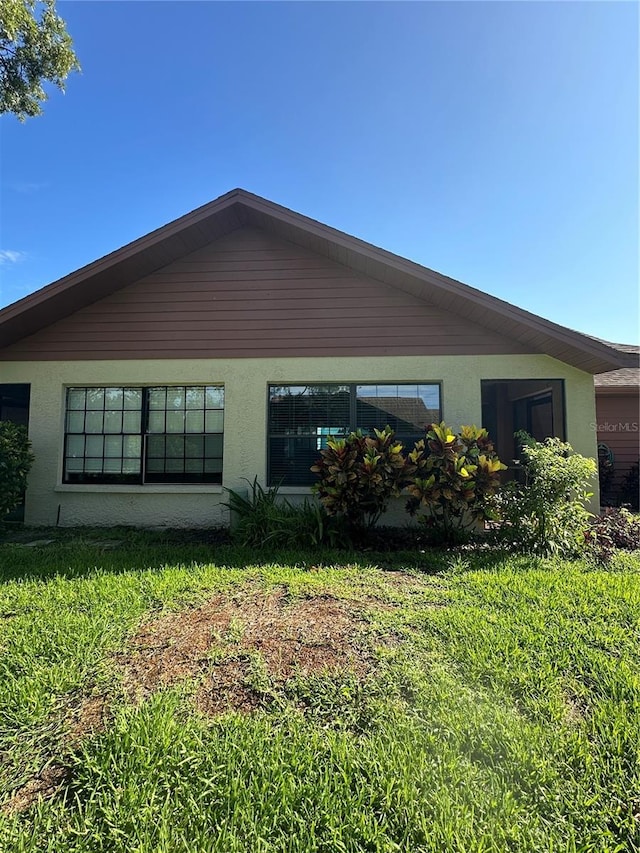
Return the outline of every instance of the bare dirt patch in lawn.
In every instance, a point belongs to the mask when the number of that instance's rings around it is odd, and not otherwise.
[[[373,637],[365,615],[366,608],[389,612],[399,605],[385,601],[383,593],[357,591],[358,601],[338,599],[326,593],[294,598],[284,586],[267,593],[244,589],[233,595],[218,595],[200,606],[153,618],[143,624],[124,650],[114,656],[123,673],[125,690],[130,701],[141,702],[158,690],[194,680],[198,686],[194,699],[199,710],[213,716],[232,709],[249,712],[270,702],[274,693],[292,677],[346,671],[363,680],[375,665],[374,645],[395,645],[400,639],[392,634]],[[107,696],[95,692],[71,697],[57,719],[63,726],[58,762],[73,752],[85,738],[103,731],[111,715]],[[21,814],[41,798],[51,799],[69,783],[70,770],[59,763],[51,763],[20,787],[0,808],[7,815]],[[423,586],[413,575],[396,573],[385,578],[385,586],[411,593]]]
[[[51,764],[43,769],[37,776],[31,778],[15,792],[11,798],[0,807],[3,813],[10,816],[18,814],[26,810],[40,798],[51,799],[69,779],[69,772],[68,768],[55,764]]]
[[[108,714],[106,698],[98,694],[74,696],[60,713],[58,720],[62,720],[64,727],[64,734],[61,739],[60,748],[56,753],[56,761],[48,765],[18,788],[8,800],[0,806],[0,811],[9,816],[24,812],[40,798],[52,799],[70,779],[70,769],[59,762],[65,760],[78,746],[84,738],[103,731]]]
[[[125,687],[131,699],[140,700],[160,689],[194,678],[200,682],[196,697],[196,705],[205,713],[216,714],[231,709],[249,711],[263,704],[271,690],[295,675],[347,670],[362,678],[371,670],[374,660],[367,634],[362,604],[321,595],[300,599],[290,597],[283,587],[268,594],[249,594],[235,598],[217,596],[200,607],[160,617],[144,625],[133,639],[127,652],[119,657],[125,673]]]
[[[73,747],[84,738],[102,731],[105,725],[105,720],[108,713],[106,699],[103,695],[97,694],[81,696],[69,709],[66,719],[67,730],[66,737],[69,746]]]

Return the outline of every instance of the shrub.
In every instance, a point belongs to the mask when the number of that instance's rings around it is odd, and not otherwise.
[[[430,425],[424,440],[418,441],[408,458],[413,474],[408,490],[411,495],[406,510],[413,516],[423,507],[426,513],[420,518],[438,540],[449,542],[459,541],[480,521],[493,517],[491,498],[500,487],[500,472],[507,467],[500,462],[487,431],[473,426],[463,426],[460,433],[456,434],[443,423]]]
[[[0,521],[13,509],[19,505],[27,485],[27,477],[34,459],[30,449],[30,444],[26,428],[8,421],[0,421]]]
[[[524,483],[508,483],[501,492],[498,503],[502,524],[498,533],[502,542],[519,551],[544,554],[557,554],[564,557],[576,556],[584,545],[584,533],[588,526],[590,515],[585,506],[592,493],[588,491],[597,471],[596,461],[573,452],[571,445],[556,438],[548,438],[539,443],[525,433],[518,433],[522,446]]]
[[[278,547],[298,547],[328,545],[334,547],[348,543],[348,538],[337,520],[330,518],[322,506],[306,498],[302,504],[297,506],[279,496],[279,486],[264,488],[258,483],[257,476],[249,485],[247,497],[237,491],[228,488],[229,501],[224,504],[238,517],[231,534],[242,545],[256,547],[271,544]]]
[[[328,439],[327,448],[320,451],[320,458],[311,469],[320,479],[312,488],[322,503],[328,515],[345,519],[352,532],[373,527],[386,510],[391,497],[399,495],[408,478],[408,469],[402,443],[396,441],[394,432],[388,425],[383,431],[374,430],[375,436],[366,436],[359,430],[342,439]]]
[[[589,554],[601,563],[608,563],[617,549],[632,551],[640,549],[640,518],[634,516],[625,508],[605,509],[601,515],[592,519],[585,533],[585,540]]]

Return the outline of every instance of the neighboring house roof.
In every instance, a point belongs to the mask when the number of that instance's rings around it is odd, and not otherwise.
[[[233,231],[246,226],[263,229],[364,275],[383,282],[517,341],[533,353],[545,353],[587,372],[598,373],[632,365],[629,353],[520,309],[506,302],[243,190],[236,189],[45,287],[0,311],[0,346],[5,347],[118,290]]]
[[[610,347],[635,357],[636,367],[628,367],[598,374],[593,377],[597,393],[632,393],[640,391],[640,346],[614,343],[608,343]]]
[[[398,420],[402,421],[409,426],[421,430],[438,419],[439,413],[437,409],[428,409],[422,399],[418,397],[413,398],[407,397],[374,397],[358,396],[358,402],[366,404],[387,414]]]

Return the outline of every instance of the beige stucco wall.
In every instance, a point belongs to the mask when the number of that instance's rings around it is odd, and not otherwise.
[[[567,438],[576,451],[595,458],[596,452],[594,387],[592,376],[544,355],[385,357],[374,358],[293,358],[206,360],[147,360],[12,362],[0,363],[0,383],[31,383],[31,395],[29,431],[36,459],[30,477],[26,503],[26,523],[37,525],[96,525],[205,526],[226,522],[225,496],[220,486],[74,486],[61,484],[65,387],[71,385],[225,384],[224,487],[243,487],[242,478],[266,480],[267,383],[344,382],[442,382],[443,417],[451,426],[481,422],[481,379],[565,379]]]

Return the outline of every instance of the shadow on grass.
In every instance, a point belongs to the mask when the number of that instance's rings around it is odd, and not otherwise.
[[[6,526],[0,529],[0,584],[17,580],[46,580],[53,577],[80,578],[100,574],[119,574],[138,571],[161,570],[168,566],[214,565],[223,568],[243,569],[278,564],[314,570],[325,567],[348,566],[352,568],[374,566],[387,571],[418,571],[436,575],[454,568],[457,572],[502,568],[511,557],[505,552],[480,546],[455,548],[433,547],[384,551],[371,549],[343,550],[324,548],[281,548],[266,546],[259,549],[233,544],[226,529],[153,531],[128,528],[31,528]]]

